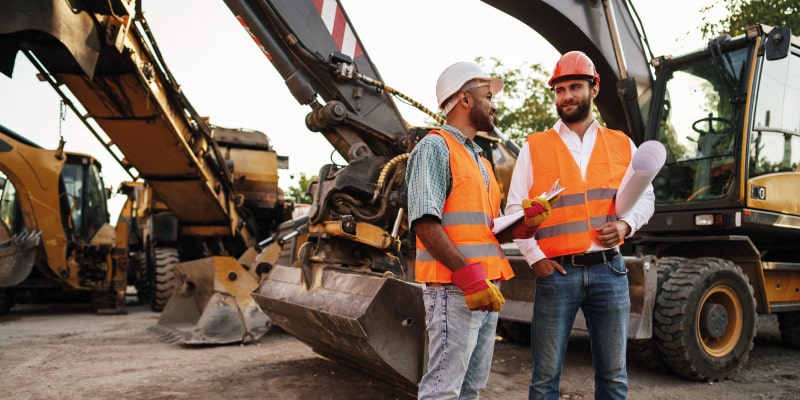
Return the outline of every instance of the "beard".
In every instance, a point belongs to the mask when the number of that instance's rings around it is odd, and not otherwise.
[[[564,110],[564,106],[557,106],[557,112],[562,121],[566,123],[570,123],[579,122],[585,120],[590,116],[591,110],[591,102],[589,98],[587,98],[577,103],[577,107],[573,113],[567,114]]]
[[[474,127],[479,131],[487,132],[488,133],[494,131],[494,118],[491,114],[487,112],[482,108],[477,106],[471,108],[469,118]]]

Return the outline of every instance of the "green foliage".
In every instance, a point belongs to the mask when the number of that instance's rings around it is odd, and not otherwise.
[[[704,39],[711,39],[721,34],[728,34],[735,36],[744,33],[748,27],[757,24],[763,24],[775,26],[789,26],[792,30],[793,34],[797,35],[800,30],[800,0],[724,0],[716,4],[705,7],[700,12],[704,14],[701,30]],[[708,12],[719,6],[724,6],[727,12],[727,17],[719,21],[708,20]]]
[[[313,199],[311,195],[308,191],[310,184],[317,180],[318,176],[308,176],[304,173],[300,173],[300,176],[298,182],[298,186],[291,186],[288,190],[288,197],[294,202],[298,204],[311,204]]]
[[[496,115],[498,128],[503,132],[513,141],[519,145],[524,141],[525,137],[531,133],[548,129],[552,127],[558,119],[555,109],[554,94],[546,84],[550,74],[541,64],[523,65],[518,68],[507,68],[497,59],[486,60],[478,57],[475,61],[491,74],[503,80],[505,85],[502,96],[498,96],[496,103],[498,108]]]

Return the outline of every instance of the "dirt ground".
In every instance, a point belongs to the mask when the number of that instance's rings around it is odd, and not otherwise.
[[[0,397],[8,399],[246,399],[409,399],[414,397],[382,382],[317,355],[301,342],[277,329],[272,330],[255,344],[194,348],[163,342],[147,328],[156,324],[160,315],[140,306],[130,307],[128,315],[106,316],[95,315],[88,307],[69,305],[16,306],[10,314],[0,317]],[[691,382],[670,374],[651,372],[631,362],[629,367],[630,399],[689,399],[700,400],[723,399],[800,399],[800,351],[781,346],[774,318],[761,318],[759,322],[759,334],[747,365],[734,379],[715,383]],[[491,377],[482,399],[525,399],[531,369],[528,347],[498,339]],[[562,399],[592,399],[592,370],[587,336],[576,332],[570,342],[562,384]]]

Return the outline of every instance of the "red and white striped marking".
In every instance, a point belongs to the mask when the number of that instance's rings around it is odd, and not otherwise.
[[[340,52],[354,59],[362,54],[362,50],[350,26],[347,22],[338,1],[334,0],[312,0],[330,34],[337,46]]]

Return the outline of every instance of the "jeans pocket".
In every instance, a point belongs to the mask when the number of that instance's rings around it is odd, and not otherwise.
[[[617,255],[616,257],[606,264],[611,272],[616,275],[623,276],[627,274],[627,267],[624,260],[621,256]]]
[[[433,318],[437,300],[437,290],[434,288],[426,287],[423,291],[423,299],[424,305],[426,312],[425,319],[426,317],[426,326],[430,326]]]

